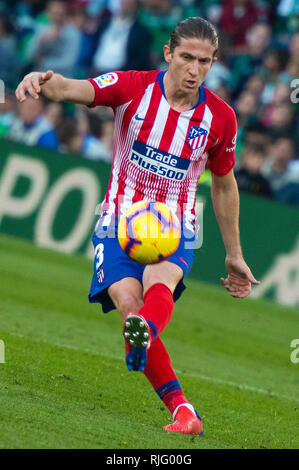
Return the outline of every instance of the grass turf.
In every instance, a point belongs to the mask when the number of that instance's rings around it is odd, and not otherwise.
[[[97,304],[88,304],[87,297],[92,267],[90,261],[78,256],[67,256],[40,249],[29,243],[5,236],[0,236],[0,337],[5,343],[5,363],[0,364],[0,448],[160,449],[299,448],[298,416],[299,412],[299,365],[290,361],[290,341],[298,336],[298,312],[266,301],[232,299],[223,289],[187,279],[188,290],[177,303],[172,321],[162,336],[172,358],[173,363],[186,396],[194,404],[204,421],[204,436],[188,436],[166,432],[161,428],[170,422],[170,415],[142,374],[127,371],[124,361],[124,351],[120,320],[116,311],[104,316]]]

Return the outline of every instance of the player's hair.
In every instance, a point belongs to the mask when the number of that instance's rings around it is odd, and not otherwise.
[[[175,29],[174,29],[168,42],[168,46],[170,47],[170,51],[173,52],[175,48],[180,44],[180,38],[196,38],[205,40],[205,39],[209,40],[211,44],[215,49],[213,56],[217,53],[218,49],[218,35],[216,30],[214,26],[209,22],[201,17],[190,17],[178,23]]]

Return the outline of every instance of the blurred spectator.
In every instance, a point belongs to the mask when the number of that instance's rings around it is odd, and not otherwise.
[[[272,109],[271,116],[267,116],[269,121],[263,121],[263,123],[267,125],[271,135],[274,137],[278,134],[283,133],[287,135],[291,138],[295,138],[297,130],[297,127],[295,117],[295,107],[290,101],[287,101],[274,105]]]
[[[263,91],[265,85],[265,81],[260,75],[254,74],[248,79],[244,87],[244,91],[247,91],[255,95],[258,100],[260,101],[261,95]]]
[[[231,91],[229,86],[227,85],[221,84],[223,85],[220,85],[215,88],[214,88],[213,92],[223,100],[228,103],[232,102],[231,101]]]
[[[216,89],[223,86],[228,86],[231,81],[231,73],[228,66],[227,61],[228,56],[225,52],[224,46],[220,46],[217,55],[217,61],[213,65],[206,78],[205,82],[205,86],[207,86],[211,91],[215,92],[215,88]]]
[[[273,113],[277,107],[285,103],[289,104],[290,96],[290,87],[282,83],[280,83],[274,88],[271,101],[267,107],[266,106],[262,115],[262,121],[267,127],[271,127],[273,122]]]
[[[236,151],[237,159],[237,163],[239,160],[239,154],[243,151],[243,147],[252,144],[256,144],[263,148],[264,153],[267,154],[267,149],[270,143],[270,136],[267,127],[257,120],[256,122],[250,124],[245,128],[241,139],[239,135],[238,135]]]
[[[295,177],[290,170],[290,163],[295,156],[294,142],[288,135],[277,135],[272,141],[266,163],[265,164],[262,170],[262,174],[266,177],[269,182],[274,193],[275,193],[288,183],[294,181]]]
[[[295,34],[291,36],[289,45],[289,49],[290,57],[293,58],[298,58],[299,56],[299,32],[296,32]]]
[[[29,96],[23,103],[18,103],[18,111],[10,129],[9,136],[12,140],[29,145],[35,145],[56,150],[58,149],[58,142],[56,133],[52,125],[44,115],[44,102],[42,98],[35,100]]]
[[[256,96],[254,94],[247,91],[245,91],[240,94],[235,104],[235,110],[237,115],[239,127],[244,127],[248,124],[253,120],[256,120],[257,102]]]
[[[264,152],[265,153],[270,144],[270,136],[267,127],[265,126],[260,122],[255,122],[254,124],[248,125],[244,133],[244,144],[256,144],[263,148]]]
[[[244,148],[241,155],[241,164],[238,170],[235,171],[235,175],[239,190],[254,194],[260,196],[271,197],[272,193],[269,182],[267,180],[261,173],[261,171],[266,159],[266,155],[263,147],[255,143],[247,143]]]
[[[37,25],[35,33],[31,39],[27,49],[27,60],[33,64],[33,68],[44,71],[51,69],[58,73],[60,73],[67,77],[72,77],[74,73],[74,68],[78,59],[80,43],[80,31],[68,22],[67,13],[67,5],[66,1],[60,0],[50,0],[46,9],[49,24],[41,24]]]
[[[273,94],[271,104],[278,105],[283,103],[289,101],[290,97],[290,87],[282,83],[278,83],[275,88],[273,92]]]
[[[121,7],[120,12],[101,22],[98,33],[98,44],[93,59],[93,74],[96,75],[114,70],[128,70],[132,69],[145,70],[150,69],[150,36],[147,28],[140,23],[137,17],[138,9],[138,0],[121,0]]]
[[[150,60],[152,64],[152,68],[160,68],[161,64],[164,60],[163,51],[163,47],[168,41],[172,32],[179,21],[183,18],[182,13],[182,8],[178,5],[174,5],[172,0],[142,0],[143,6],[139,16],[142,23],[149,28],[152,37],[151,54],[147,60]]]
[[[296,181],[291,181],[287,183],[278,190],[276,194],[276,200],[284,204],[288,204],[293,205],[299,207],[299,182],[298,180]]]
[[[287,64],[288,58],[288,54],[286,50],[276,48],[267,52],[264,59],[263,64],[257,71],[257,72],[263,79],[265,83],[261,97],[261,101],[263,104],[267,104],[271,102],[275,87],[277,85],[280,75],[285,68]]]
[[[76,119],[72,117],[67,117],[57,126],[57,131],[59,142],[59,151],[63,153],[78,154],[78,155],[82,153],[83,133],[79,132],[78,123]]]
[[[16,82],[18,70],[17,49],[16,37],[14,36],[14,32],[12,24],[4,17],[0,17],[0,79],[4,81],[6,87],[14,88]]]
[[[231,68],[232,78],[231,84],[234,95],[238,95],[250,77],[254,74],[256,70],[263,62],[264,54],[270,44],[271,36],[271,27],[267,24],[262,23],[260,24],[255,24],[248,32],[246,36],[246,47],[243,54],[232,58]]]
[[[55,102],[48,102],[47,106],[45,108],[44,112],[44,116],[53,128],[56,128],[60,122],[62,118],[63,110],[63,106],[61,103]]]
[[[7,136],[14,121],[17,104],[16,103],[15,97],[12,93],[6,92],[5,99],[4,103],[0,103],[0,136]]]
[[[100,11],[100,15],[96,17],[88,16],[88,8],[80,1],[76,0],[71,2],[71,6],[69,10],[69,21],[80,33],[80,42],[77,60],[74,73],[74,78],[83,79],[90,75],[90,70],[92,62],[92,58],[94,54],[96,46],[96,32],[101,19],[101,18],[110,17],[111,13],[105,8]]]
[[[220,28],[227,37],[233,49],[233,53],[238,52],[238,49],[246,44],[246,34],[251,27],[256,24],[259,17],[259,7],[251,0],[224,0],[222,6],[222,12],[219,23]]]
[[[299,6],[297,0],[279,0],[278,3],[276,12],[277,14],[279,26],[278,28],[280,32],[285,33],[292,33],[298,31],[299,23]]]
[[[289,86],[291,81],[299,77],[299,54],[298,57],[296,57],[290,58],[288,62],[284,71],[282,71],[279,77],[279,83],[283,83],[288,85]]]
[[[294,154],[294,143],[292,139],[287,136],[278,136],[271,146],[271,151],[267,161],[263,169],[263,175],[267,178],[271,185],[276,200],[283,203],[299,206],[299,181],[298,160],[293,160]],[[294,172],[294,166],[298,170]]]
[[[59,150],[64,153],[67,153],[79,156],[82,155],[87,158],[92,160],[103,161],[111,163],[112,159],[112,149],[107,147],[106,143],[102,143],[101,139],[91,134],[88,121],[83,119],[81,115],[74,117],[67,117],[59,124],[57,129],[60,145]]]
[[[258,100],[254,94],[247,91],[243,91],[235,102],[235,110],[237,118],[238,126],[238,140],[243,140],[243,136],[245,131],[248,126],[258,120],[257,116],[257,112]]]
[[[98,159],[99,152],[102,155],[101,160],[112,161],[113,140],[114,132],[114,121],[113,114],[106,113],[100,114],[90,112],[88,115],[90,134],[99,140],[100,146],[100,151],[96,154],[95,158]]]

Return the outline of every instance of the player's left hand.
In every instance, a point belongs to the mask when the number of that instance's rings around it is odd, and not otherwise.
[[[256,280],[252,274],[250,269],[242,257],[236,257],[226,256],[225,263],[228,275],[227,279],[221,278],[221,283],[232,296],[238,298],[242,298],[246,297],[251,293],[251,284],[257,285],[261,283]]]

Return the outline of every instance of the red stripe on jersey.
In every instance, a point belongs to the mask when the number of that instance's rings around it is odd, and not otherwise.
[[[202,104],[198,106],[195,110],[191,119],[190,120],[188,128],[184,145],[182,151],[182,155],[189,155],[189,159],[190,158],[192,151],[187,139],[190,130],[192,126],[199,127],[200,127],[204,113],[205,109],[205,105],[203,102]]]
[[[159,150],[166,152],[168,152],[174,136],[177,126],[178,121],[180,114],[176,111],[169,108],[167,117],[164,129],[161,138],[159,145]],[[158,189],[161,191],[165,191],[169,184],[169,180],[162,180],[158,182],[153,180],[152,190],[157,190],[156,199],[160,201],[165,202],[165,197],[161,197],[158,193],[159,193]],[[138,183],[135,188],[136,191],[132,203],[142,199],[141,193],[142,194],[144,190],[145,177],[150,178],[144,175],[138,179]],[[152,99],[156,105],[158,104],[155,114],[156,117],[160,101],[164,99],[161,95],[160,87],[155,90],[156,92]],[[145,136],[145,133],[141,134],[140,132],[138,139]],[[152,123],[149,130],[152,130],[153,123]],[[158,82],[155,84],[159,86]],[[147,138],[148,140],[149,131]]]
[[[159,148],[167,153],[168,151],[175,133],[180,113],[179,113],[171,108],[170,108],[164,131],[161,139]]]
[[[119,153],[122,149],[126,155],[130,150],[129,146],[127,145],[128,129],[135,115],[139,105],[142,99],[143,95],[141,95],[138,100],[134,101],[125,111],[123,117],[120,130],[120,139],[118,147],[116,151],[119,155]],[[122,202],[126,186],[126,180],[125,176],[126,172],[127,159],[122,157],[119,169],[118,180],[118,189],[114,201],[116,208],[117,213],[119,213],[119,206]]]
[[[192,154],[192,150],[189,144],[187,139],[189,134],[189,132],[192,126],[200,127],[204,115],[205,107],[205,103],[203,103],[196,108],[192,117],[190,120],[186,136],[186,139],[182,151],[182,155],[189,155],[189,159]],[[180,211],[182,215],[185,209],[184,204],[186,204],[189,191],[190,191],[190,187],[194,178],[197,167],[197,163],[191,162],[190,172],[187,176],[180,189],[180,192],[178,198],[178,202],[180,206]],[[193,214],[195,210],[195,206],[196,200],[195,198],[194,203],[192,210]]]
[[[146,112],[145,116],[138,116],[140,120],[140,118],[144,119],[140,130],[138,136],[138,140],[145,142],[148,140],[153,124],[155,120],[161,99],[161,93],[158,81],[154,85],[154,87],[150,103]]]

